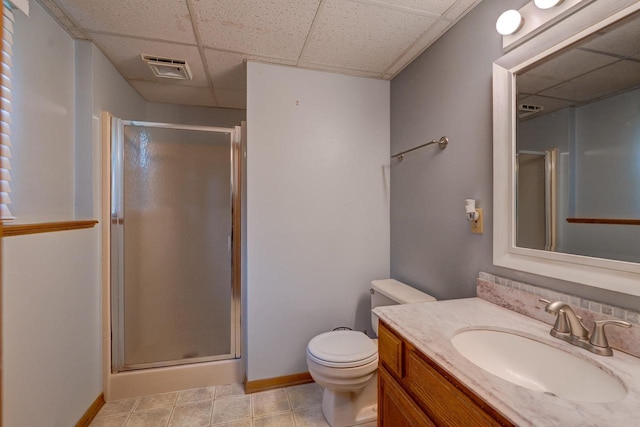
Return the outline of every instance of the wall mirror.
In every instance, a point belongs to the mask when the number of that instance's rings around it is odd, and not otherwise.
[[[539,41],[540,36],[496,61],[494,70],[494,264],[640,296],[640,5],[636,2],[612,2],[604,8],[596,2],[557,25]]]

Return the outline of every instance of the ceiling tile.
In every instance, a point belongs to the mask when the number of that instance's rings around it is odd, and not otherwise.
[[[523,101],[525,99],[532,96],[530,95],[532,94],[522,93],[518,93],[517,96],[517,102],[519,103]]]
[[[441,15],[454,4],[456,0],[365,0],[362,2],[371,3],[377,3],[383,5],[399,6],[403,8],[420,12],[424,12]]]
[[[242,90],[220,89],[216,88],[215,90],[218,101],[218,106],[221,107],[227,108],[246,109],[246,91]]]
[[[571,49],[559,55],[558,55],[528,71],[526,73],[545,79],[565,81],[573,78],[577,76],[618,61],[619,59],[606,55],[574,49]]]
[[[205,54],[210,75],[212,79],[214,87],[219,88],[242,90],[246,90],[246,70],[244,64],[245,60],[249,60],[286,65],[296,65],[297,60],[287,60],[272,58],[257,57],[255,56],[217,51],[209,49],[205,49]]]
[[[187,105],[208,106],[217,106],[211,91],[208,87],[204,87],[200,88],[143,81],[133,81],[128,81],[136,91],[147,101],[154,102],[170,103]]]
[[[111,61],[126,79],[135,80],[141,80],[178,85],[204,87],[208,86],[208,82],[199,52],[197,47],[180,45],[164,42],[148,41],[139,39],[96,34],[92,34],[93,41]],[[148,66],[142,60],[140,55],[144,53],[152,55],[186,60],[193,75],[193,80],[183,80],[163,79],[155,77]]]
[[[623,56],[633,56],[640,53],[640,16],[635,16],[635,18],[625,21],[618,26],[614,27],[603,34],[601,32],[590,41],[582,45],[582,47]]]
[[[457,19],[481,0],[177,0],[39,0],[75,39],[91,39],[105,54],[146,100],[193,105],[216,105],[235,108],[245,108],[246,76],[244,61],[249,60],[295,66],[356,76],[389,79],[435,40]],[[186,59],[194,75],[193,81],[165,81],[154,76],[139,58],[139,53]],[[190,7],[207,58],[201,58],[189,13]],[[211,77],[215,93],[208,86],[207,72]]]
[[[364,71],[348,69],[337,67],[316,64],[300,61],[297,65],[301,67],[315,70],[326,71],[341,74],[369,78],[378,78],[381,73],[375,72]]]
[[[635,86],[640,85],[640,63],[626,60],[622,60],[606,67],[594,71],[542,92],[541,94],[566,99],[573,99],[583,101],[589,101],[610,95]]]
[[[84,29],[122,34],[195,44],[195,38],[187,6],[184,0],[133,1],[127,0],[56,0],[54,1]]]
[[[525,73],[517,76],[516,81],[517,87],[517,91],[526,93],[535,94],[551,87],[559,84],[564,81],[550,77],[542,77],[529,73]]]
[[[448,10],[447,10],[444,16],[449,19],[453,20],[457,20],[463,16],[467,13],[482,0],[459,0]]]
[[[287,59],[298,59],[317,10],[320,0],[259,0],[209,0],[207,1],[192,1],[202,42],[205,47]]]
[[[436,19],[427,16],[417,15],[363,3],[333,0],[324,0],[301,60],[312,63],[377,72],[381,73],[417,39]]]

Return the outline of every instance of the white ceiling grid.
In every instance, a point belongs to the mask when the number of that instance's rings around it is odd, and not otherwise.
[[[74,38],[92,40],[141,96],[149,101],[233,108],[246,108],[246,90],[245,61],[252,60],[326,71],[362,77],[391,79],[477,4],[481,0],[139,0],[38,0]],[[186,82],[156,78],[140,59],[141,53],[188,60],[194,79]]]

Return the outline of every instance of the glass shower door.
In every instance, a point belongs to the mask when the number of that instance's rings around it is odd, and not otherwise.
[[[114,265],[112,273],[119,280],[111,285],[114,296],[113,324],[117,326],[117,337],[113,337],[115,371],[174,365],[235,357],[235,322],[232,268],[233,184],[232,132],[193,127],[172,128],[168,125],[120,121],[113,149],[114,171],[112,214],[112,242]]]

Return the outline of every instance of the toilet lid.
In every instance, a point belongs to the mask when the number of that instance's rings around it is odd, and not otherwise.
[[[377,347],[371,339],[361,332],[353,331],[333,331],[318,335],[309,342],[307,350],[310,355],[319,362],[328,362],[332,364],[342,364],[352,366],[365,364],[373,361],[377,359]]]

